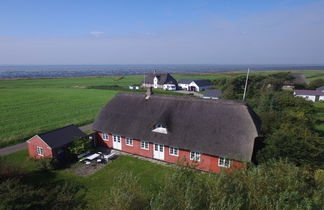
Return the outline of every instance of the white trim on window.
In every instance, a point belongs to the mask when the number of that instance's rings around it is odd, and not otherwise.
[[[102,139],[106,141],[110,140],[109,139],[109,134],[107,133],[102,133]]]
[[[37,155],[44,156],[44,152],[42,147],[38,146],[37,147],[36,152],[37,150]]]
[[[129,146],[133,146],[133,139],[129,137],[126,137],[125,140],[125,144]]]
[[[170,145],[169,150],[169,154],[175,156],[179,156],[179,149],[175,147],[171,147]]]
[[[199,162],[200,161],[201,153],[197,152],[190,152],[190,160],[198,161]]]
[[[141,149],[149,150],[149,142],[145,141],[141,141]]]
[[[226,157],[219,157],[218,162],[218,166],[222,167],[229,168],[230,166],[231,161],[230,160],[225,158]]]

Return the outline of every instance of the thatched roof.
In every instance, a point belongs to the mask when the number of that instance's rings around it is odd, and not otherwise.
[[[173,84],[177,85],[177,81],[168,73],[151,73],[145,76],[145,80],[141,82],[144,83],[145,81],[145,84],[153,84],[153,80],[156,76],[158,79],[158,83],[159,85],[168,84]]]
[[[188,150],[199,152],[216,156],[223,156],[232,159],[243,161],[250,161],[252,154],[255,139],[258,135],[258,123],[254,113],[244,103],[224,100],[208,100],[197,98],[153,95],[146,99],[144,94],[119,93],[101,110],[94,123],[93,129],[97,131],[111,133],[156,143],[177,147]],[[164,134],[152,132],[152,130],[156,124],[161,124],[167,127],[168,134]]]

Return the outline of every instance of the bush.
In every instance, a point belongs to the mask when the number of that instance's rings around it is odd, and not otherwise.
[[[140,186],[139,179],[131,173],[124,173],[126,174],[121,174],[116,177],[113,182],[114,184],[110,189],[105,203],[101,204],[103,209],[126,210],[136,210],[136,209],[140,210],[147,206],[148,206],[148,199],[144,195],[142,190]]]
[[[5,180],[7,179],[20,177],[24,174],[23,167],[7,161],[2,157],[0,155],[0,182]]]
[[[35,163],[36,167],[40,170],[55,170],[61,168],[62,165],[63,164],[56,159],[54,158],[43,158],[41,159],[33,159],[33,160]]]

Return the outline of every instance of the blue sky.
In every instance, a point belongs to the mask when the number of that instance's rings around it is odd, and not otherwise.
[[[0,65],[13,64],[165,64],[324,64],[324,1],[316,0],[273,0],[269,1],[207,0],[162,0],[158,1],[150,0],[106,1],[92,0],[37,0],[7,0],[2,0],[0,6]]]

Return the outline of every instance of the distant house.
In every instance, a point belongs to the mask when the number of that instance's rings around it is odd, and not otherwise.
[[[320,101],[324,101],[324,92],[318,91],[320,90],[295,90],[294,93],[294,95],[298,97],[302,97],[306,99],[307,100],[315,102]]]
[[[320,86],[322,87],[319,87],[315,90],[319,91],[324,92],[324,86]]]
[[[226,100],[207,100],[200,98],[166,96],[146,94],[124,93],[119,93],[100,111],[93,125],[93,130],[98,132],[97,139],[104,146],[125,152],[149,158],[160,160],[171,163],[178,163],[182,160],[186,160],[190,163],[196,163],[198,169],[218,173],[223,169],[232,168],[244,168],[246,163],[251,161],[255,141],[258,136],[259,125],[259,121],[257,117],[254,113],[245,103]]]
[[[221,90],[206,89],[204,94],[203,97],[205,99],[219,99],[222,93]]]
[[[177,86],[177,81],[168,73],[157,73],[153,72],[155,73],[151,73],[145,76],[144,80],[142,82],[142,86],[145,87],[150,87],[163,89],[165,86],[163,85],[170,85]]]
[[[76,137],[84,137],[88,135],[80,130],[77,126],[73,125],[68,126],[64,127],[44,133],[36,135],[27,141],[28,147],[29,156],[37,159],[42,158],[56,158],[60,160],[64,159],[67,147]]]
[[[208,80],[202,80],[204,79],[199,80],[191,79],[181,79],[178,83],[178,85],[181,89],[191,91],[198,91],[196,92],[202,91],[212,86]]]

